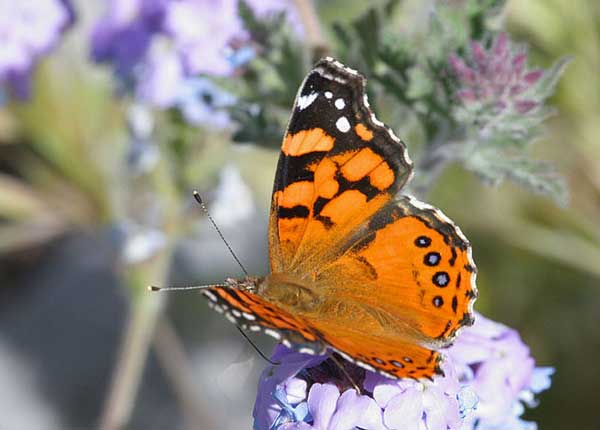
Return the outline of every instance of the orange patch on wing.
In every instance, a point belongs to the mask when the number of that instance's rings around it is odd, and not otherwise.
[[[356,150],[350,150],[352,151],[347,151],[335,156],[330,158],[338,165],[343,165],[355,155],[356,155],[358,151]]]
[[[281,191],[277,192],[276,201],[278,205],[287,208],[292,208],[299,205],[302,205],[310,208],[313,199],[314,191],[314,183],[311,181],[299,181],[291,184]]]
[[[334,178],[337,170],[337,166],[330,158],[324,158],[319,164],[314,173],[315,188],[317,191],[319,196],[326,198],[331,198],[339,191],[339,183]]]
[[[261,297],[253,293],[237,290],[236,293],[240,300],[234,299],[228,288],[219,287],[210,289],[213,291],[232,308],[258,316],[257,323],[264,327],[266,327],[283,330],[290,330],[298,332],[305,340],[312,342],[317,341],[316,337],[302,320],[295,317],[283,309],[265,300]]]
[[[244,312],[250,312],[249,308],[245,306],[237,300],[230,294],[229,294],[227,290],[221,289],[215,289],[216,293],[225,301],[231,306],[234,308]]]
[[[418,218],[410,216],[400,218],[377,231],[375,238],[357,255],[369,261],[377,273],[381,292],[384,284],[389,283],[391,287],[390,291],[397,291],[401,288],[406,289],[406,293],[395,297],[402,297],[403,302],[395,305],[406,315],[421,315],[416,326],[420,332],[430,338],[444,340],[450,338],[461,325],[462,318],[469,310],[470,297],[465,293],[472,290],[470,274],[463,269],[468,262],[467,252],[446,245],[442,234],[426,225]],[[415,246],[415,240],[420,237],[427,237],[431,243],[425,247]],[[443,285],[436,285],[435,280],[441,273],[447,283]],[[433,257],[434,264],[426,264],[428,254]],[[394,296],[390,295],[389,306],[394,306]]]
[[[312,128],[314,129],[303,130],[293,134],[289,134],[286,136],[282,145],[282,151],[285,155],[294,156],[299,156],[313,152],[328,151],[332,149],[334,144],[334,138],[326,134],[324,130],[320,128]]]
[[[373,137],[374,136],[372,131],[367,128],[364,124],[360,123],[358,123],[355,127],[355,131],[358,136],[363,140],[366,141],[370,141]]]
[[[355,320],[356,315],[348,316],[342,320],[326,316],[315,322],[315,327],[321,333],[322,339],[329,343],[335,348],[347,354],[354,359],[367,364],[390,375],[400,378],[430,378],[441,371],[438,367],[440,359],[439,353],[406,341],[401,337],[375,331],[359,332],[349,321]]]
[[[372,186],[380,190],[384,190],[393,184],[395,178],[395,174],[386,162],[384,162],[374,169],[369,175],[369,180]]]
[[[303,233],[304,227],[306,220],[302,218],[280,218],[278,221],[278,225],[279,237],[282,242],[286,242],[297,243],[301,238]]]
[[[350,214],[354,213],[356,209],[366,204],[366,196],[358,190],[347,190],[327,203],[323,208],[321,212],[321,215],[329,217],[334,223],[338,223],[342,219],[346,218]]]
[[[339,184],[334,178],[323,183],[319,189],[319,196],[323,197],[324,198],[329,199],[335,196],[339,189]]]
[[[375,153],[369,148],[364,148],[344,164],[341,168],[341,172],[344,177],[350,181],[357,181],[363,178],[379,165],[383,161],[382,157]]]

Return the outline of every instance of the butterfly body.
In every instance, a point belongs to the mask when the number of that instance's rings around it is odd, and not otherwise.
[[[362,76],[328,57],[317,63],[300,88],[283,142],[274,185],[269,230],[271,274],[261,278],[249,277],[240,281],[228,280],[228,287],[216,287],[203,291],[214,307],[242,328],[264,332],[301,351],[319,354],[332,350],[364,367],[391,377],[427,378],[441,373],[439,349],[450,344],[461,327],[472,324],[472,306],[476,297],[475,272],[470,246],[460,229],[438,210],[409,196],[399,194],[412,173],[412,164],[403,143],[371,113],[364,91],[365,81]]]

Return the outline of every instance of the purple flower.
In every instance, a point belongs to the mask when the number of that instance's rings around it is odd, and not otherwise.
[[[459,429],[462,423],[461,412],[461,401],[464,395],[450,363],[446,362],[444,366],[445,377],[434,377],[432,381],[425,380],[417,381],[410,379],[396,381],[371,372],[367,372],[364,385],[366,390],[373,393],[373,397],[383,412],[384,429],[416,429],[425,428],[432,430]],[[468,406],[462,409],[467,410]]]
[[[170,4],[167,10],[165,25],[165,30],[170,36],[186,70],[189,74],[207,73],[222,76],[232,74],[233,68],[227,57],[230,44],[237,38],[245,36],[242,24],[237,15],[237,0],[184,0]]]
[[[349,380],[327,356],[312,356],[295,352],[280,345],[276,349],[273,359],[284,364],[267,368],[261,377],[254,412],[254,430],[351,430],[357,428],[376,430],[410,430],[487,429],[522,430],[533,428],[536,424],[520,420],[525,406],[536,406],[534,395],[550,387],[552,368],[536,368],[527,348],[514,330],[477,315],[475,326],[464,329],[455,343],[446,350],[446,359],[443,364],[444,376],[437,376],[431,380],[393,380],[366,370],[340,359],[344,368],[361,390],[359,395]]]
[[[0,0],[0,84],[19,98],[28,98],[30,90],[30,76],[35,65],[41,57],[49,53],[57,44],[63,32],[72,24],[74,17],[72,8],[68,0],[40,0],[36,1],[26,0],[20,1]]]
[[[182,91],[188,80],[202,74],[214,76],[229,76],[254,56],[253,43],[245,30],[237,13],[239,0],[111,0],[104,16],[96,25],[92,35],[91,52],[95,61],[111,63],[124,88],[134,92],[140,100],[161,108],[169,108],[177,105]],[[294,16],[288,4],[280,1],[250,1],[251,6],[260,17],[276,11],[288,10]]]
[[[258,395],[254,410],[254,430],[348,430],[359,428],[374,430],[405,430],[425,428],[432,430],[459,429],[464,416],[469,414],[473,408],[472,392],[461,386],[449,363],[445,364],[446,377],[435,377],[433,381],[393,380],[342,361],[346,370],[361,389],[361,394],[357,393],[349,381],[331,360],[324,356],[316,357],[295,352],[280,345],[276,349],[273,359],[284,363],[279,366],[267,368],[260,379]]]
[[[96,24],[92,32],[91,47],[91,54],[93,59],[98,62],[109,62],[113,64],[116,73],[121,77],[128,77],[133,73],[135,66],[144,61],[154,35],[161,33],[167,6],[169,0],[108,0],[105,14]]]
[[[518,333],[504,325],[490,320],[478,314],[473,326],[465,328],[452,347],[448,349],[448,354],[455,366],[461,383],[468,385],[476,392],[479,399],[477,410],[471,415],[471,428],[475,428],[473,423],[477,421],[477,429],[492,429],[496,428],[513,429],[527,428],[529,424],[519,419],[524,410],[523,403],[529,406],[535,406],[534,395],[548,388],[551,383],[550,377],[555,371],[551,368],[541,367],[537,368],[528,348],[522,341]]]
[[[297,353],[279,344],[272,355],[272,360],[282,364],[268,367],[262,373],[259,384],[259,393],[254,406],[255,430],[269,429],[272,425],[288,418],[288,408],[298,404],[306,399],[306,385],[291,381],[301,370],[315,366],[324,361],[327,357]],[[286,396],[282,396],[282,389]]]
[[[479,42],[471,42],[469,64],[455,54],[450,55],[449,63],[458,80],[460,86],[456,95],[466,108],[472,111],[486,111],[496,115],[502,112],[509,114],[526,114],[541,105],[541,100],[535,97],[532,90],[544,75],[544,71],[539,69],[533,70],[526,70],[527,55],[524,50],[513,49],[505,33],[501,33],[494,41],[489,50],[485,50]]]

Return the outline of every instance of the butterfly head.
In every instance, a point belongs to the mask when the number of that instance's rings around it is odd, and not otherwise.
[[[253,293],[256,293],[259,285],[263,282],[264,278],[249,276],[247,276],[241,279],[229,278],[226,279],[225,284],[229,287],[236,289]]]

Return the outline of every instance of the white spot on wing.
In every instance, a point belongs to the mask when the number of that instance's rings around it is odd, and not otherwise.
[[[297,101],[297,105],[300,110],[302,110],[306,108],[312,104],[316,99],[318,95],[318,93],[314,92],[313,93],[299,97]]]
[[[328,91],[327,90],[324,94],[327,99],[331,99],[333,96],[332,92]]]
[[[344,108],[345,106],[345,102],[342,98],[338,98],[337,100],[336,98],[335,104],[334,102],[336,108],[340,110]]]
[[[252,314],[244,312],[243,314],[242,314],[245,319],[253,321],[254,320],[256,320],[256,317]]]
[[[266,334],[275,338],[275,339],[279,339],[281,338],[281,334],[278,332],[272,329],[265,329],[264,332]]]
[[[215,302],[217,301],[217,297],[211,291],[205,290],[204,289],[203,294],[212,301]]]
[[[341,116],[336,122],[336,127],[337,127],[339,131],[344,132],[344,133],[349,131],[350,129],[350,124],[348,120],[345,116]]]

